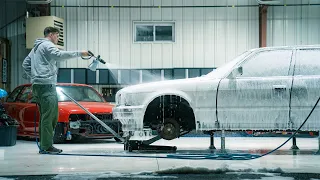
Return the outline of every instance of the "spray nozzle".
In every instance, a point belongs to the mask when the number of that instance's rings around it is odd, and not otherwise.
[[[104,64],[107,63],[102,59],[100,57],[100,55],[97,56],[97,57],[90,51],[88,51],[89,56],[91,57],[95,57],[97,61],[98,61]]]
[[[85,59],[89,59],[93,57],[95,58],[91,64],[90,64],[88,68],[93,71],[96,71],[97,65],[98,67],[99,62],[105,64],[107,63],[102,59],[101,58],[99,54],[97,57],[90,51],[88,51],[89,56],[88,58],[82,57],[80,58]]]

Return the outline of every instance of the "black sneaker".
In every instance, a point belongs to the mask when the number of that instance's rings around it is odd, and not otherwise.
[[[42,150],[38,152],[41,154],[58,154],[62,152],[62,150],[60,149],[58,149],[52,146],[48,149],[46,150]]]

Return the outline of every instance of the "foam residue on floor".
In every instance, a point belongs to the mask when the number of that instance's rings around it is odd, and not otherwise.
[[[264,168],[256,170],[250,169],[242,169],[234,170],[227,167],[229,166],[225,165],[220,168],[212,169],[210,169],[202,167],[195,167],[197,168],[185,166],[185,167],[172,168],[163,170],[156,171],[157,174],[221,174],[230,172],[234,172],[257,173],[284,173],[284,171],[280,168],[270,169]]]
[[[157,179],[162,178],[160,179],[171,178],[178,178],[175,176],[160,176],[151,172],[145,172],[133,173],[125,174],[114,172],[108,172],[104,173],[85,173],[65,174],[57,175],[52,179],[63,180],[91,180],[103,178],[128,178],[133,179],[131,178],[144,179]]]

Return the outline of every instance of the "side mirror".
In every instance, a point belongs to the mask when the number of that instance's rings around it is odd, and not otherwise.
[[[238,67],[232,70],[232,71],[229,75],[229,76],[227,77],[231,79],[243,74],[243,69],[240,65],[240,67]]]

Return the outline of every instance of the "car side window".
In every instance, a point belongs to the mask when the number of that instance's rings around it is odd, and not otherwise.
[[[295,75],[320,75],[320,49],[307,49],[303,50],[299,50],[297,53],[297,62],[295,68]]]
[[[281,76],[287,76],[289,75],[289,71],[291,60],[292,54],[292,50],[273,50],[271,51],[264,51],[256,54],[252,56],[241,65],[243,69],[243,74],[238,76],[239,77],[260,77]]]
[[[18,96],[17,101],[18,102],[20,102],[27,103],[30,97],[31,90],[32,92],[30,85],[29,87],[25,87],[22,92],[20,96]]]
[[[97,94],[93,89],[89,88],[87,90],[87,96],[92,100],[98,102],[99,102],[102,100],[98,97],[101,95],[98,96]]]
[[[10,93],[6,101],[7,102],[15,102],[16,99],[19,94],[24,87],[22,86],[17,88],[11,93]]]

